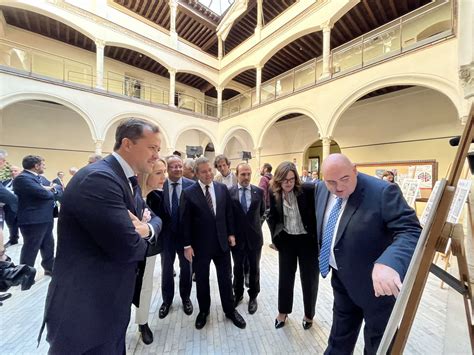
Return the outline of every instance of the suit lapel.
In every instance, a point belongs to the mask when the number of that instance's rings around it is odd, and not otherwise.
[[[351,194],[344,209],[343,215],[341,217],[338,228],[335,241],[335,246],[339,242],[351,218],[359,206],[363,199],[364,195],[364,190],[360,183],[358,183],[356,188],[353,194]]]
[[[127,206],[130,210],[132,212],[137,216],[137,212],[135,206],[135,199],[128,180],[121,166],[117,160],[112,154],[103,159],[109,164],[109,165],[114,172],[119,178],[119,181],[122,185],[126,193]]]
[[[252,186],[254,185],[248,185],[250,186],[251,198],[251,202],[249,207],[247,213],[254,207],[257,202],[257,194],[256,187]]]
[[[163,201],[165,208],[165,212],[169,215],[171,216],[171,210],[169,196],[169,180],[167,180],[163,187],[163,197],[164,201]]]
[[[317,207],[316,210],[317,234],[318,238],[321,241],[324,220],[324,216],[327,205],[327,202],[330,196],[330,194],[326,187],[321,182],[317,189],[316,197],[317,199],[315,202]]]
[[[198,203],[201,204],[201,208],[207,211],[214,217],[214,215],[210,209],[207,203],[206,198],[203,192],[199,183],[200,182],[197,182],[194,189],[194,193],[196,196]],[[216,185],[214,185],[214,190],[216,194],[216,205],[218,197],[216,189]],[[216,210],[217,212],[217,207]]]

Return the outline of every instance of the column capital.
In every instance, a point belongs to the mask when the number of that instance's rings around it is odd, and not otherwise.
[[[461,65],[458,74],[460,81],[462,88],[463,86],[465,96],[464,97],[465,99],[469,99],[474,98],[474,62],[466,65]]]
[[[105,42],[106,44],[105,40],[96,38],[94,41],[97,49],[99,48],[103,49],[105,46]]]
[[[334,24],[331,23],[330,20],[328,20],[326,21],[322,23],[321,22],[321,26],[323,33],[326,32],[330,32],[334,25]]]
[[[177,9],[178,3],[178,1],[176,0],[169,0],[169,3],[168,1],[170,8],[172,8]]]
[[[177,69],[173,68],[169,68],[168,71],[171,76],[171,74],[175,75],[177,73]]]
[[[331,136],[326,136],[324,137],[320,137],[321,141],[322,139],[322,144],[325,145],[330,145],[333,140],[333,137]]]

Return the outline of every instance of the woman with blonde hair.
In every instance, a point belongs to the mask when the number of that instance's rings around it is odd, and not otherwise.
[[[159,243],[155,245],[149,245],[148,255],[146,259],[146,264],[142,281],[139,304],[139,306],[136,311],[135,323],[138,324],[142,340],[147,345],[153,343],[153,334],[148,324],[148,316],[150,307],[153,288],[153,275],[157,254],[161,252],[162,245]],[[137,177],[142,193],[142,197],[145,199],[148,206],[155,215],[162,218],[161,207],[163,196],[163,185],[166,179],[166,161],[160,158],[154,165],[152,173],[139,175]]]
[[[279,256],[278,313],[275,322],[275,329],[284,327],[288,314],[292,312],[295,275],[298,263],[299,265],[304,307],[304,317],[302,323],[304,330],[311,328],[315,312],[315,308],[318,286],[318,272],[317,265],[318,245],[315,230],[316,223],[315,218],[314,183],[301,184],[295,164],[287,161],[282,163],[278,166],[270,183],[270,210],[268,220],[273,243],[278,250]]]

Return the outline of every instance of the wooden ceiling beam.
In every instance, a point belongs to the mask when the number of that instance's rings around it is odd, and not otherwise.
[[[400,16],[395,5],[394,0],[389,0],[389,4],[390,8],[393,13],[395,18],[401,17]]]
[[[132,11],[136,13],[139,5],[141,4],[141,0],[135,0],[135,6],[132,7],[134,8],[131,8]]]
[[[338,25],[336,26],[334,26],[331,32],[331,37],[334,33],[338,38],[338,41],[339,45],[345,43],[347,40],[343,33],[340,30]]]
[[[161,11],[156,21],[157,24],[163,27],[166,27],[164,23],[162,25],[162,22],[167,16],[169,12],[168,4],[164,3]],[[178,13],[177,19],[178,21],[179,11]]]
[[[383,6],[379,0],[375,0],[376,7],[377,7],[382,18],[383,23],[387,23],[388,21],[387,16],[385,10]]]
[[[159,25],[158,18],[162,16],[163,12],[165,12],[163,8],[162,10],[163,5],[160,1],[155,8],[153,12],[149,17],[150,20],[155,23]],[[159,16],[156,15],[160,14],[159,15]]]
[[[198,22],[214,31],[216,30],[217,26],[217,24],[211,21],[202,15],[198,13],[194,10],[187,4],[182,1],[178,0],[178,7],[179,11],[183,13],[193,19],[193,20]]]
[[[151,11],[160,5],[160,1],[153,1],[143,16],[148,19],[150,19],[150,15]]]
[[[351,11],[349,11],[345,16],[349,23],[349,24],[352,28],[357,30],[359,35],[364,33],[364,32],[359,26],[356,21],[353,20]]]
[[[344,18],[342,18],[337,22],[339,22],[342,29],[345,33],[347,38],[353,38],[355,34],[351,32],[347,25],[345,23]]]
[[[368,3],[366,2],[368,1],[362,1],[362,5],[363,5],[365,10],[369,16],[370,21],[371,19],[372,25],[371,27],[377,27],[378,23],[377,18],[376,18],[372,9]],[[356,4],[356,6],[355,9],[357,6]]]

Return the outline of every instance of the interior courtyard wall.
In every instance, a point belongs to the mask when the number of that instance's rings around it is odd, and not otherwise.
[[[2,121],[0,137],[1,149],[7,150],[9,163],[20,166],[24,155],[41,155],[46,161],[46,167],[45,176],[50,179],[54,178],[59,170],[66,171],[72,166],[80,167],[86,165],[88,155],[94,152],[94,143],[92,139],[90,130],[83,118],[70,109],[60,105],[35,101],[25,101],[6,107],[2,113]]]
[[[339,144],[342,152],[350,157],[355,163],[436,159],[439,164],[439,175],[441,178],[454,158],[456,150],[447,144],[450,137],[462,134],[463,127],[458,117],[456,109],[446,96],[430,89],[414,87],[412,88],[357,102],[342,115],[335,129],[333,136],[335,141]]]

